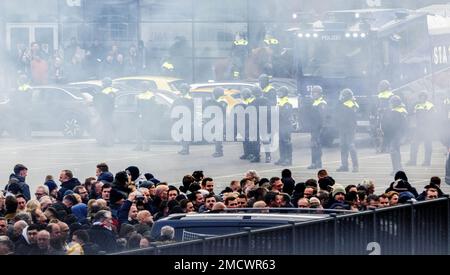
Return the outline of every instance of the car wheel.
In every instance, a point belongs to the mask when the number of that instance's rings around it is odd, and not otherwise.
[[[67,115],[63,121],[63,129],[62,129],[64,137],[75,138],[79,138],[83,136],[84,131],[80,121],[75,115]]]

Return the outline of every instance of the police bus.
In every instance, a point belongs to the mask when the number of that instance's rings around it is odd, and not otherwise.
[[[434,97],[436,91],[442,89],[449,84],[450,50],[450,5],[434,5],[418,10],[394,9],[366,9],[333,11],[326,13],[323,20],[312,22],[303,22],[299,28],[291,29],[295,34],[295,61],[298,90],[303,96],[307,96],[314,85],[322,86],[330,107],[337,104],[340,90],[348,87],[353,91],[360,107],[358,127],[367,131],[373,130],[373,108],[376,101],[378,83],[384,79],[388,80],[397,94],[401,96],[406,103],[413,102],[415,94],[422,90],[430,92],[430,99]]]

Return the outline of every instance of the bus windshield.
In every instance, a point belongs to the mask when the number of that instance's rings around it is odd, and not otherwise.
[[[308,76],[323,77],[327,78],[360,77],[368,75],[368,66],[370,62],[368,53],[366,40],[360,39],[353,39],[351,38],[346,40],[332,41],[324,41],[312,39],[300,41],[299,56],[303,75]]]

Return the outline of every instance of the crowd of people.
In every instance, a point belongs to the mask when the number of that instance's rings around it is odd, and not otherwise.
[[[290,170],[284,169],[279,177],[261,178],[255,170],[248,170],[242,178],[233,180],[223,190],[219,190],[213,179],[202,171],[196,171],[183,177],[179,187],[157,179],[150,173],[141,172],[137,166],[131,166],[113,175],[106,163],[100,163],[96,166],[95,175],[80,182],[70,170],[61,170],[59,177],[59,185],[52,175],[45,177],[44,183],[36,187],[33,196],[26,181],[28,168],[20,163],[15,166],[7,184],[0,194],[0,255],[16,254],[21,255],[84,255],[115,252],[175,242],[175,231],[173,227],[163,226],[155,239],[151,231],[153,223],[160,219],[176,213],[218,213],[237,208],[254,208],[267,209],[296,208],[323,213],[327,209],[358,211],[393,206],[407,202],[429,200],[446,196],[440,188],[441,181],[440,177],[432,177],[423,190],[417,190],[409,183],[407,175],[402,171],[396,173],[393,181],[382,194],[376,194],[374,181],[365,179],[358,183],[344,186],[335,181],[324,169],[318,171],[317,178],[299,182],[294,179]]]
[[[72,38],[70,42],[66,47],[62,47],[52,52],[48,44],[41,44],[34,42],[28,47],[23,44],[19,44],[17,48],[11,54],[11,61],[15,67],[15,71],[28,76],[33,85],[45,85],[51,83],[61,84],[70,82],[85,81],[89,79],[98,79],[105,76],[114,77],[120,77],[126,75],[135,75],[143,72],[146,66],[145,55],[146,50],[141,42],[136,45],[131,45],[126,49],[121,48],[118,44],[114,44],[110,47],[103,46],[98,40],[94,40],[91,45],[83,45],[76,40],[76,38]]]

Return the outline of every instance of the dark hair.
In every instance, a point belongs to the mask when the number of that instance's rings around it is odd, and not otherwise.
[[[408,182],[408,179],[405,172],[403,171],[399,171],[395,174],[394,179],[395,180],[401,179]]]
[[[120,186],[125,186],[127,183],[128,179],[128,175],[126,171],[119,171],[121,172],[117,172],[114,178],[115,179],[115,183]]]
[[[102,191],[107,188],[112,188],[112,185],[109,183],[104,183],[101,189]]]
[[[281,180],[279,177],[272,177],[269,182],[270,182],[270,185],[273,185],[276,181]]]
[[[189,192],[193,193],[201,189],[201,186],[197,183],[193,183],[189,186],[188,191],[191,191]]]
[[[187,199],[184,199],[180,201],[179,204],[182,209],[186,209],[187,207],[187,205],[190,201],[191,203],[191,201]]]
[[[379,201],[379,197],[377,195],[373,194],[370,195],[366,197],[368,198],[366,199],[369,204],[371,200]]]
[[[109,170],[109,168],[107,164],[105,163],[98,163],[96,167],[102,172],[108,172]]]
[[[15,196],[7,196],[5,199],[5,206],[6,212],[5,214],[11,213],[15,213],[17,210],[18,206],[18,202]]]
[[[13,170],[16,175],[20,173],[23,170],[28,170],[28,168],[22,164],[17,164],[15,165]]]
[[[20,194],[15,195],[16,199],[21,198],[25,199],[26,202],[27,200],[24,195],[19,193]]]
[[[356,192],[348,192],[350,193],[346,193],[345,197],[345,201],[350,202],[355,202],[358,198],[358,193]]]
[[[213,197],[215,198],[215,195],[210,193],[209,194],[205,196],[205,202],[206,200],[207,199]]]
[[[207,182],[212,181],[213,181],[213,179],[209,177],[205,178],[203,178],[201,182],[201,185],[204,186],[205,186]]]
[[[387,194],[384,193],[380,195],[379,198],[382,198],[389,199],[387,195]]]
[[[204,177],[203,171],[194,171],[192,175],[194,177],[195,181],[200,182]]]
[[[318,171],[317,176],[320,177],[326,177],[328,176],[328,172],[324,169],[322,169]]]
[[[195,178],[193,176],[189,175],[185,175],[182,180],[182,182],[183,186],[187,189],[190,185],[191,184],[194,182],[195,182]]]
[[[305,185],[306,187],[310,186],[308,187],[313,187],[318,188],[318,185],[317,180],[313,179],[307,179],[309,180],[305,181]]]
[[[178,196],[180,193],[180,192],[178,188],[172,185],[169,185],[168,188],[168,192],[173,191],[171,190],[176,190]]]
[[[241,194],[237,196],[239,197],[237,198],[243,198],[248,199],[247,195],[243,194]]]
[[[78,202],[76,198],[73,194],[69,194],[65,196],[64,195],[63,200],[67,200],[71,202],[72,205],[74,205],[78,204]]]
[[[65,175],[70,179],[74,178],[73,177],[73,174],[71,170],[62,170],[62,173],[63,171]]]
[[[230,201],[235,201],[237,198],[233,196],[230,196],[226,197],[226,198],[224,202],[226,206],[228,205]]]
[[[441,185],[441,178],[436,176],[432,177],[431,176],[430,183],[431,184],[439,186]]]
[[[73,236],[77,236],[77,238],[81,240],[84,243],[88,243],[90,241],[89,236],[89,235],[86,230],[80,229],[77,230],[73,232]]]
[[[283,169],[285,170],[282,170],[281,174],[282,178],[288,178],[292,177],[292,173],[291,170],[287,169]]]
[[[127,244],[127,248],[130,249],[135,249],[140,247],[140,240],[142,239],[142,235],[138,233],[133,233],[129,238]]]
[[[367,196],[367,195],[366,191],[362,190],[358,190],[358,191],[357,193],[360,200],[361,201],[365,200]]]
[[[27,231],[27,232],[30,231],[34,230],[38,230],[38,231],[42,229],[42,226],[38,224],[32,224],[28,226]]]
[[[73,192],[77,194],[81,194],[79,193],[81,188],[85,188],[86,190],[85,186],[79,185],[75,187],[74,186]]]
[[[356,187],[356,185],[350,184],[351,185],[347,185],[345,188],[346,193],[348,193],[350,189]]]

